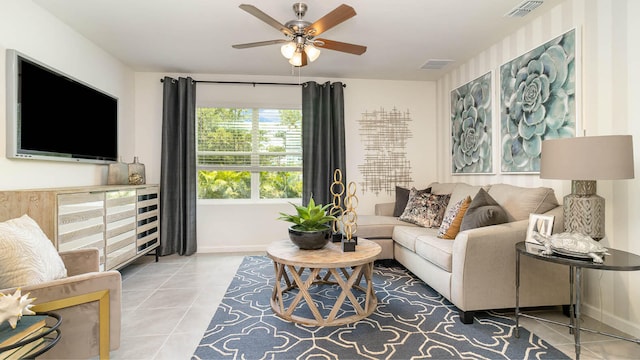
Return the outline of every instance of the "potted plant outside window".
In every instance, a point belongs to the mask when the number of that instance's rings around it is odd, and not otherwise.
[[[331,224],[337,217],[327,214],[327,210],[333,205],[331,204],[324,205],[315,203],[313,197],[311,197],[307,206],[298,205],[291,203],[296,210],[296,214],[289,214],[281,213],[278,219],[293,223],[289,228],[289,236],[292,242],[297,245],[300,249],[307,250],[319,249],[325,246],[331,237],[332,229]]]

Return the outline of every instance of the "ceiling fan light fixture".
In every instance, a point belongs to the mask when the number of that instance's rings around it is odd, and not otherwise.
[[[294,54],[296,50],[296,44],[292,41],[282,45],[281,49],[281,53],[285,58],[290,59],[291,59]]]
[[[291,65],[299,67],[302,66],[302,53],[300,52],[295,52],[290,59],[289,62]]]
[[[316,60],[320,55],[321,51],[312,45],[309,45],[309,44],[305,46],[305,51],[307,55],[310,62],[312,62]]]

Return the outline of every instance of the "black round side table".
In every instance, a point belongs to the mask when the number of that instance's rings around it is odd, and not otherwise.
[[[34,359],[46,352],[56,345],[59,340],[61,335],[59,327],[62,321],[59,314],[51,312],[46,312],[44,313],[36,313],[36,315],[42,315],[46,316],[46,324],[43,331],[38,334],[4,347],[0,347],[0,354],[10,351],[14,351],[18,352],[20,348],[30,345],[37,341],[40,343],[25,353],[19,355],[19,359]],[[11,354],[8,358],[13,358]],[[30,316],[29,314],[22,317]]]
[[[605,255],[602,263],[596,263],[590,258],[576,258],[554,253],[550,255],[542,254],[543,246],[530,243],[520,242],[515,245],[516,255],[516,281],[515,336],[519,338],[519,316],[526,317],[568,327],[574,336],[576,359],[580,358],[580,331],[586,331],[640,344],[640,339],[631,339],[586,328],[582,328],[579,323],[581,308],[581,296],[582,268],[616,271],[635,271],[640,270],[640,256],[625,251],[607,248],[609,255]],[[570,310],[569,323],[567,324],[538,317],[520,312],[519,306],[520,262],[520,255],[531,257],[535,259],[569,266],[570,294]]]

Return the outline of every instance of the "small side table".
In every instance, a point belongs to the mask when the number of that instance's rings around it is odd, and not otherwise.
[[[39,340],[43,338],[43,341],[26,354],[21,355],[20,359],[34,359],[48,351],[57,344],[61,336],[59,327],[62,321],[59,314],[50,312],[44,313],[36,313],[36,315],[46,315],[47,317],[44,331],[37,335],[15,343],[5,347],[0,347],[0,353],[10,350],[15,350]]]
[[[640,270],[640,256],[625,251],[607,248],[610,255],[605,255],[603,263],[596,263],[589,259],[581,259],[553,254],[551,255],[545,255],[541,253],[543,247],[539,245],[524,242],[520,242],[515,245],[516,255],[516,281],[515,336],[519,338],[519,316],[521,316],[568,327],[574,336],[576,359],[580,358],[580,331],[586,331],[640,344],[640,339],[631,339],[612,334],[586,328],[580,327],[582,268],[589,268],[601,270],[620,271],[635,271]],[[522,313],[519,308],[520,262],[520,255],[528,256],[538,260],[550,262],[569,266],[570,276],[570,300],[571,298],[569,323],[567,324]]]

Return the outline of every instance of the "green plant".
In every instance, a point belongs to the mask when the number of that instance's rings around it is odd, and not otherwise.
[[[286,214],[281,212],[278,219],[296,224],[292,228],[303,231],[315,231],[326,230],[327,224],[337,219],[336,217],[331,215],[327,215],[327,211],[333,204],[328,204],[324,205],[315,203],[313,197],[311,197],[307,206],[298,205],[291,203],[289,203],[295,207],[297,213],[294,215]]]

